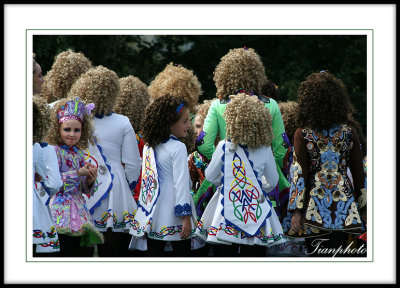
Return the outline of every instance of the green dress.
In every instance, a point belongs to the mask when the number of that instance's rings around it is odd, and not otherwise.
[[[219,135],[221,139],[225,139],[226,133],[226,122],[224,116],[225,109],[229,99],[223,98],[225,99],[217,99],[212,102],[205,120],[204,119],[203,133],[203,138],[197,140],[198,149],[200,153],[210,159],[215,150],[214,144],[215,138]],[[288,149],[284,141],[283,135],[285,132],[283,121],[277,102],[273,99],[263,95],[259,96],[260,101],[264,102],[266,108],[268,108],[272,117],[272,126],[274,137],[272,143],[272,147],[279,177],[279,191],[286,189],[290,186],[288,181],[282,172],[282,169],[284,165],[284,158]]]

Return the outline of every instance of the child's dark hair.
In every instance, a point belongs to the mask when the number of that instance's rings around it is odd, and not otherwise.
[[[261,93],[264,95],[269,97],[277,101],[279,101],[279,94],[278,90],[275,85],[271,80],[267,79],[263,86],[262,87]]]
[[[171,133],[170,126],[176,123],[181,117],[183,108],[177,113],[178,106],[188,108],[187,103],[185,103],[183,97],[172,96],[168,94],[168,95],[163,96],[156,99],[146,108],[144,117],[141,123],[142,129],[142,133],[144,141],[147,145],[153,148],[157,145],[169,138]]]
[[[347,124],[349,115],[352,111],[353,107],[349,101],[344,83],[339,79],[327,72],[321,72],[309,75],[300,85],[298,91],[298,119],[300,127],[320,130],[325,129],[329,129],[335,124]]]

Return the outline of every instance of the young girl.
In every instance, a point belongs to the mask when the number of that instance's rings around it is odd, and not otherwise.
[[[187,153],[185,145],[178,138],[185,137],[190,126],[189,111],[182,98],[166,95],[154,100],[145,111],[145,116],[142,122],[143,136],[146,143],[143,152],[142,177],[141,191],[139,196],[138,207],[130,232],[132,236],[131,248],[148,251],[149,256],[164,256],[164,249],[167,241],[171,241],[175,256],[189,256],[191,245],[190,239],[194,234],[196,215],[190,191],[190,180],[187,162]]]
[[[199,139],[199,144],[198,149],[200,153],[210,159],[215,151],[214,142],[217,136],[224,140],[226,133],[226,122],[224,116],[224,112],[227,104],[230,100],[229,95],[240,93],[245,93],[248,95],[257,95],[269,111],[272,117],[272,126],[274,137],[272,141],[272,147],[279,176],[279,186],[272,190],[269,195],[278,215],[280,214],[279,195],[290,186],[282,171],[284,158],[287,153],[288,148],[284,141],[285,130],[277,102],[273,99],[267,96],[261,94],[262,88],[267,80],[265,73],[265,69],[260,57],[252,48],[242,48],[232,49],[225,55],[221,59],[214,72],[214,80],[217,90],[217,96],[219,99],[213,101],[211,105],[204,123],[202,139]]]
[[[54,223],[50,213],[49,207],[46,204],[49,196],[47,192],[52,196],[62,187],[63,183],[59,172],[56,154],[54,148],[43,141],[44,136],[47,134],[48,126],[48,121],[50,112],[44,99],[34,94],[33,99],[33,189],[33,254],[34,257],[45,255],[41,253],[52,253],[60,251],[60,247],[57,233],[54,227]]]
[[[256,96],[251,96],[241,93],[235,96],[230,96],[230,101],[226,107],[225,116],[227,127],[225,140],[220,141],[206,170],[206,179],[219,187],[204,212],[195,234],[212,243],[221,245],[214,245],[215,256],[233,256],[234,251],[229,251],[225,245],[240,244],[240,256],[265,256],[266,252],[265,247],[282,243],[286,241],[278,218],[267,195],[278,183],[278,175],[271,147],[272,135],[272,117],[262,101]],[[263,174],[266,180],[265,184],[260,183]]]
[[[62,100],[56,104],[52,112],[51,123],[52,126],[50,134],[46,138],[49,144],[56,145],[55,148],[62,180],[64,185],[50,200],[50,206],[57,233],[58,233],[61,247],[60,257],[74,257],[81,256],[79,246],[90,246],[103,243],[103,236],[95,227],[92,219],[87,208],[82,194],[92,194],[94,187],[94,182],[97,176],[97,169],[86,163],[82,149],[86,148],[93,136],[93,131],[92,120],[89,115],[94,107],[93,104],[85,105],[78,96],[77,98]]]
[[[115,104],[113,111],[117,113],[128,117],[133,128],[136,133],[136,138],[140,155],[141,158],[144,145],[143,137],[141,130],[141,121],[144,116],[144,112],[146,108],[150,103],[150,95],[147,86],[138,78],[131,75],[130,76],[119,79],[120,83],[120,92],[116,99]],[[141,179],[139,176],[138,182],[134,190],[134,197],[135,201],[138,201],[140,190],[140,183]]]
[[[361,234],[366,223],[366,188],[364,184],[365,177],[364,173],[359,139],[356,132],[347,125],[351,107],[343,82],[325,71],[309,75],[300,85],[298,92],[298,120],[301,128],[297,129],[294,136],[294,148],[293,163],[291,169],[291,185],[288,210],[293,216],[282,224],[289,237],[305,237],[309,257],[334,257],[353,256],[349,254],[336,252],[347,247],[348,233]],[[353,177],[354,190],[346,172],[349,166]],[[329,253],[323,252],[330,249]]]
[[[101,185],[96,193],[100,193],[101,197],[89,199],[90,211],[97,229],[104,233],[105,243],[97,246],[99,257],[128,257],[128,248],[131,237],[129,233],[130,226],[137,209],[136,203],[133,197],[133,192],[140,174],[141,160],[134,131],[128,117],[113,112],[115,101],[120,91],[120,84],[118,76],[114,71],[102,66],[98,66],[88,70],[73,85],[69,93],[69,97],[80,97],[87,102],[92,102],[96,105],[93,111],[96,142],[96,145],[91,145],[88,150],[90,154],[100,151],[105,160],[106,165],[101,173],[112,176],[112,181],[110,185]]]

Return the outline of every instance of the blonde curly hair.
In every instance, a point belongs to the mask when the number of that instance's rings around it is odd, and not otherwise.
[[[38,95],[33,95],[33,143],[39,143],[43,142],[45,137],[47,134],[49,126],[50,110],[45,99],[41,97]]]
[[[196,109],[196,116],[197,116],[204,121],[207,115],[209,109],[213,100],[216,100],[214,99],[210,100],[205,100],[200,104],[199,104],[195,107]]]
[[[226,137],[230,137],[231,142],[235,144],[245,145],[252,149],[256,149],[262,146],[270,146],[273,138],[272,123],[272,117],[268,109],[264,105],[264,103],[259,100],[257,96],[250,96],[240,92],[238,95],[231,95],[230,97],[231,101],[227,105],[224,115],[226,120]]]
[[[295,101],[288,101],[286,102],[282,102],[278,103],[285,129],[285,132],[289,139],[292,146],[294,145],[294,134],[297,128],[300,127],[297,120],[298,114],[297,116],[298,110],[298,103]]]
[[[60,134],[60,125],[58,121],[58,112],[61,108],[66,102],[72,99],[62,99],[57,102],[51,111],[50,126],[50,130],[46,138],[45,137],[46,142],[52,145],[62,145],[63,143]],[[81,137],[79,141],[76,146],[81,150],[89,148],[89,143],[95,146],[95,139],[93,134],[94,132],[93,113],[90,115],[84,115],[81,133]],[[81,99],[82,103],[83,101],[85,105],[88,103]]]
[[[259,56],[252,48],[238,48],[234,49],[230,49],[226,55],[222,57],[214,72],[214,80],[217,90],[216,96],[221,99],[233,94],[240,89],[244,89],[248,93],[253,92],[257,94],[261,94],[263,85],[267,80],[265,73],[265,69]]]
[[[100,65],[90,69],[79,78],[74,84],[68,94],[68,98],[80,97],[84,102],[96,104],[92,112],[96,115],[106,115],[111,113],[115,104],[115,100],[120,92],[120,85],[119,78],[115,72]]]
[[[163,96],[167,94],[173,96],[178,96],[183,97],[188,106],[190,113],[195,114],[195,107],[198,103],[199,97],[203,92],[201,89],[201,85],[197,77],[192,70],[187,69],[181,65],[174,65],[171,61],[166,67],[163,71],[159,73],[156,77],[150,84],[148,88],[150,95],[153,100]]]
[[[114,112],[124,115],[128,117],[135,132],[141,131],[141,119],[143,118],[144,112],[146,108],[150,103],[150,95],[147,86],[138,78],[131,75],[130,76],[119,79],[120,83],[120,92],[116,99],[114,108]]]
[[[91,61],[85,57],[83,53],[79,52],[74,52],[69,49],[66,51],[62,52],[57,55],[51,69],[48,72],[44,78],[44,82],[42,86],[42,91],[41,96],[45,98],[48,103],[51,103],[62,98],[66,98],[69,91],[74,82],[84,73],[92,67]]]

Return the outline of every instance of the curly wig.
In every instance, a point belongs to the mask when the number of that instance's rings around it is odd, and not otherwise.
[[[190,113],[194,114],[195,110],[194,108],[198,103],[199,97],[203,92],[201,88],[201,85],[197,77],[192,70],[187,69],[181,65],[174,65],[172,62],[167,65],[163,71],[158,74],[154,80],[150,83],[149,88],[148,86],[150,95],[153,100],[168,94],[172,96],[176,96],[183,97],[188,106]]]
[[[285,129],[285,132],[289,139],[292,146],[294,145],[294,134],[297,128],[299,127],[297,118],[298,104],[296,101],[289,101],[285,102],[280,102],[278,105],[281,112],[281,114]]]
[[[353,107],[349,101],[344,83],[339,79],[327,72],[322,72],[309,75],[300,85],[298,89],[298,119],[300,127],[320,130],[325,129],[329,129],[335,124],[346,124],[348,121],[348,115],[353,112]]]
[[[58,102],[57,102],[51,111],[50,125],[50,129],[49,133],[45,139],[49,144],[54,145],[62,145],[63,143],[60,134],[60,124],[58,123],[58,119],[57,115],[62,106],[66,104],[70,99],[62,99]],[[94,131],[93,114],[89,115],[84,115],[81,133],[81,137],[79,141],[76,146],[80,149],[87,149],[90,143],[95,146],[94,135],[93,135]],[[83,99],[80,100],[87,104]]]
[[[150,95],[147,87],[139,78],[132,76],[127,77],[119,79],[120,83],[120,92],[116,99],[114,108],[114,112],[124,115],[128,117],[135,132],[141,131],[140,122],[143,116],[143,113],[148,105],[150,104]]]
[[[41,97],[38,95],[34,95],[33,98],[33,143],[39,143],[43,142],[45,137],[47,134],[49,126],[50,110],[45,99]]]
[[[212,102],[214,99],[210,100],[204,100],[203,103],[199,104],[195,107],[196,109],[196,116],[198,116],[204,121],[207,115],[207,114]]]
[[[79,78],[73,85],[68,95],[68,98],[79,97],[85,102],[95,104],[95,108],[92,112],[96,115],[106,115],[111,113],[115,104],[115,101],[120,92],[120,83],[117,74],[113,71],[102,66],[98,66],[90,69]]]
[[[69,49],[69,50],[59,53],[56,57],[51,69],[49,71],[44,79],[41,96],[46,98],[47,102],[51,103],[57,100],[67,97],[67,94],[75,81],[84,73],[92,67],[91,61],[85,57],[83,53],[80,52],[76,53]]]
[[[168,95],[155,99],[145,110],[145,115],[141,122],[142,128],[143,141],[153,148],[157,145],[166,140],[170,137],[171,131],[170,126],[176,123],[180,119],[182,112],[178,114],[176,112],[177,107],[183,102],[185,108],[188,108],[186,101],[185,103],[183,97],[179,97]]]
[[[272,123],[272,117],[268,109],[264,105],[264,103],[259,100],[257,96],[250,96],[240,92],[238,95],[230,95],[231,100],[227,105],[224,115],[226,120],[226,134],[230,139],[232,143],[237,144],[245,145],[252,149],[256,149],[262,146],[270,146],[273,138]]]
[[[241,89],[243,89],[248,92],[253,92],[256,94],[261,94],[263,85],[267,80],[265,73],[265,69],[259,56],[252,48],[238,48],[234,49],[231,49],[226,55],[222,57],[214,72],[214,80],[217,90],[216,96],[219,98],[225,98]]]

